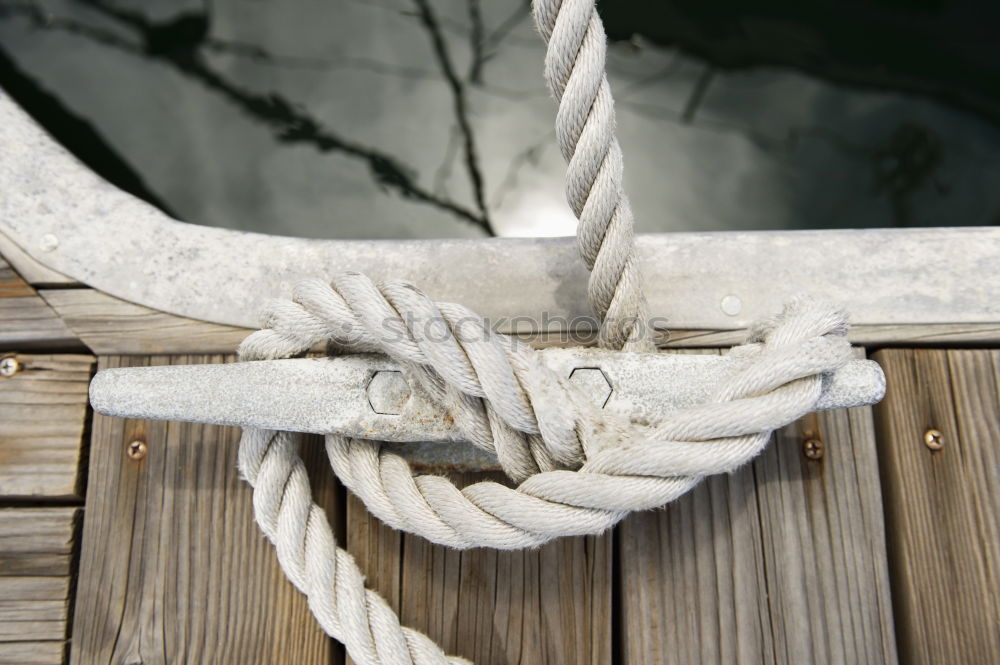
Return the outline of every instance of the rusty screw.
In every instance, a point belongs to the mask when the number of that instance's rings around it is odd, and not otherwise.
[[[140,440],[135,440],[128,444],[126,451],[128,458],[134,461],[140,461],[146,456],[147,448],[146,444]]]
[[[18,372],[21,368],[19,361],[14,356],[8,356],[0,359],[0,376],[7,378],[12,376]]]
[[[822,440],[815,438],[807,438],[803,444],[803,453],[805,457],[811,460],[817,461],[822,459],[824,455],[824,446]]]
[[[942,449],[944,444],[944,438],[942,433],[936,429],[928,429],[924,435],[924,442],[927,448],[933,451],[936,451]]]

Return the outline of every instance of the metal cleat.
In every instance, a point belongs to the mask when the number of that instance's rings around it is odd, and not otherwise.
[[[331,357],[247,362],[219,365],[196,365],[109,369],[99,372],[91,383],[90,396],[94,409],[103,414],[126,418],[173,420],[323,434],[335,433],[394,442],[455,442],[464,440],[455,423],[432,402],[419,385],[410,385],[398,366],[385,356],[368,354]],[[665,417],[677,410],[707,401],[718,387],[743,366],[737,359],[723,356],[625,353],[594,349],[551,349],[540,350],[540,358],[555,372],[579,387],[598,408],[626,415],[638,412]],[[886,383],[881,368],[873,361],[854,360],[826,377],[818,411],[869,405],[882,399]]]

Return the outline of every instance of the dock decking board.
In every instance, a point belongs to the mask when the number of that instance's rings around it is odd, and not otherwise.
[[[62,319],[66,326],[98,355],[203,353],[232,353],[251,330],[204,322],[172,315],[121,300],[96,290],[81,288],[69,289],[42,289],[39,295]]]
[[[83,348],[82,344],[59,316],[17,272],[0,255],[0,322],[0,349],[61,349],[70,348],[78,350]]]
[[[767,450],[753,463],[728,476],[715,476],[663,510],[632,515],[619,526],[619,592],[622,611],[622,664],[635,665],[658,662],[679,662],[770,664],[897,663],[872,418],[869,407],[814,414],[777,432]],[[803,456],[803,441],[814,436],[824,443],[824,457],[816,462]]]
[[[88,412],[88,387],[95,359],[90,355],[50,354],[38,355],[14,354],[22,369],[12,376],[0,380],[0,500],[82,500],[84,434]]]
[[[281,573],[273,549],[253,523],[251,488],[237,476],[238,429],[192,424],[122,420],[95,415],[73,633],[71,662],[75,665],[114,663],[178,663],[331,665],[336,651],[330,639],[318,628],[301,596]],[[101,357],[100,367],[177,363],[220,362],[223,357],[134,357]],[[327,473],[314,486],[318,500],[336,519],[338,507],[332,474]],[[142,439],[149,450],[142,461],[133,461],[124,454],[128,442]],[[313,460],[321,453],[320,445],[306,447]]]
[[[57,665],[63,662],[70,608],[70,589],[72,585],[72,553],[77,522],[80,510],[74,507],[0,507],[0,664],[38,663],[42,665]]]
[[[916,665],[950,663],[1000,664],[1000,389],[1000,352],[993,350],[943,350],[887,349],[873,354],[887,372],[887,398],[875,408],[889,539],[889,554],[901,660]],[[928,429],[939,430],[945,439],[941,450],[930,450],[923,440]]]
[[[490,549],[454,550],[432,544],[421,538],[394,531],[369,514],[359,500],[352,496],[348,500],[347,522],[348,548],[367,575],[369,585],[383,595],[399,613],[402,624],[425,632],[449,654],[464,656],[478,665],[605,665],[612,662],[612,534],[597,537],[563,538],[536,549],[501,552]],[[498,479],[497,475],[473,474],[450,474],[462,486],[484,478]]]

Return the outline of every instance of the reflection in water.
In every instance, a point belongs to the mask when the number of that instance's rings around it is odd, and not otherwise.
[[[60,2],[0,0],[0,73],[4,86],[63,141],[112,181],[196,223],[315,237],[423,237],[572,234],[575,222],[561,194],[565,169],[551,130],[556,109],[540,78],[544,52],[524,2],[485,3],[480,0],[341,0],[311,7],[311,13],[237,0],[215,0],[209,8],[162,1],[69,0]],[[612,36],[627,38],[612,44],[607,68],[619,108],[619,131],[626,158],[626,178],[641,231],[985,224],[997,222],[1000,132],[985,117],[909,93],[855,88],[776,67],[731,70],[650,41],[665,34],[638,9],[630,32],[622,4],[614,11]],[[84,134],[73,116],[89,120],[92,140],[79,148],[71,137]]]

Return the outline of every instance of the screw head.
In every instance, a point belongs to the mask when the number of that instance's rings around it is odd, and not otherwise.
[[[14,356],[8,356],[0,359],[0,376],[7,378],[12,376],[18,372],[21,368],[19,361]]]
[[[944,444],[944,438],[942,433],[936,429],[928,429],[924,435],[924,442],[927,448],[933,451],[942,449]]]
[[[824,444],[820,439],[814,438],[808,438],[803,443],[803,453],[805,457],[811,460],[817,461],[823,458],[824,454]]]
[[[146,444],[140,440],[136,440],[129,443],[126,448],[126,453],[129,459],[136,461],[142,460],[146,456],[147,450]]]

